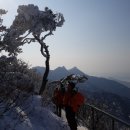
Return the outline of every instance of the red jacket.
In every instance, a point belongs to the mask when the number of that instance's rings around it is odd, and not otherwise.
[[[55,90],[54,91],[54,95],[53,96],[55,101],[54,101],[56,105],[63,105],[63,100],[64,94],[60,91],[62,90],[57,89]]]
[[[66,92],[64,96],[63,103],[65,106],[71,106],[74,112],[77,112],[79,108],[84,102],[84,100],[85,100],[83,95],[82,94],[78,92],[73,94],[69,92]]]

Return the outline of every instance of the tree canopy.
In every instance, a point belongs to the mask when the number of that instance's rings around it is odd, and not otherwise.
[[[11,26],[6,31],[6,33],[3,39],[2,49],[3,49],[8,52],[9,52],[10,56],[12,54],[16,55],[22,51],[20,47],[26,43],[36,42],[36,37],[41,41],[43,41],[48,35],[52,35],[54,33],[52,32],[56,30],[56,27],[60,27],[62,26],[64,22],[64,18],[62,14],[60,13],[53,13],[47,6],[44,10],[44,11],[39,10],[38,6],[36,6],[32,4],[28,5],[20,5],[17,10],[17,14],[18,13],[13,22]],[[42,50],[42,54],[45,56],[47,55]],[[4,10],[2,11],[1,9],[1,13],[4,14],[5,14]],[[45,43],[42,42],[42,46],[44,47]],[[42,35],[43,32],[46,32],[47,34]],[[41,45],[41,42],[40,43]]]
[[[9,56],[16,56],[20,53],[22,52],[21,45],[22,47],[25,43],[29,43],[36,42],[40,44],[40,51],[41,53],[46,59],[45,63],[46,67],[45,73],[44,73],[41,87],[40,94],[44,91],[46,84],[49,71],[49,62],[50,56],[49,52],[48,47],[44,41],[46,38],[48,36],[53,34],[53,31],[55,31],[57,27],[61,27],[65,21],[63,15],[60,13],[53,13],[53,11],[47,7],[45,7],[44,11],[39,10],[38,6],[32,5],[34,4],[31,4],[27,5],[20,5],[17,10],[17,14],[11,26],[8,28],[2,25],[2,20],[0,17],[0,29],[2,33],[0,36],[0,51],[4,50],[4,51],[8,52]],[[6,11],[1,9],[0,12],[1,16],[2,15],[6,13]]]

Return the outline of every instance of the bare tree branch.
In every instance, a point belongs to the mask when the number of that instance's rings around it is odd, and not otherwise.
[[[22,41],[23,45],[24,43],[28,43],[28,44],[35,41],[35,38],[26,38]]]
[[[53,35],[52,31],[50,30],[48,34],[46,34],[43,38],[42,36],[41,41],[45,40],[46,37],[50,35]]]

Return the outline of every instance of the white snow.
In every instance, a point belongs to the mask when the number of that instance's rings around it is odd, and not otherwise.
[[[70,129],[65,119],[65,116],[63,116],[63,118],[58,117],[58,116],[53,113],[50,107],[43,107],[41,98],[42,100],[41,96],[31,96],[24,104],[23,106],[13,109],[4,115],[5,116],[0,117],[0,130],[70,130]],[[78,127],[78,130],[88,130],[83,127]]]

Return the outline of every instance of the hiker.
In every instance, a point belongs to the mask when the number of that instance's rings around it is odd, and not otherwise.
[[[69,125],[71,130],[77,130],[77,122],[75,116],[75,115],[79,108],[84,102],[84,96],[82,94],[75,90],[75,84],[73,82],[69,82],[67,88],[67,90],[64,95],[63,103],[65,107],[66,117],[68,122],[68,126]]]
[[[63,83],[60,83],[60,87],[55,89],[54,92],[53,96],[54,98],[54,102],[56,106],[56,113],[60,118],[61,116],[61,110],[63,106],[63,100],[65,89],[63,85],[61,84]]]

